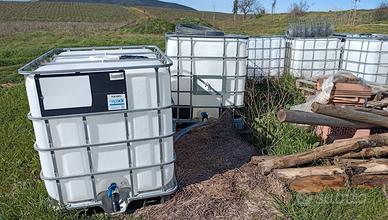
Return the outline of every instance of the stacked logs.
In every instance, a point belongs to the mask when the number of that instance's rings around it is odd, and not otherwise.
[[[382,158],[388,155],[388,133],[383,134],[375,134],[367,137],[342,140],[328,145],[321,146],[305,152],[270,159],[258,163],[263,175],[272,174],[285,181],[288,187],[294,191],[304,193],[320,192],[329,189],[340,189],[350,187],[364,187],[369,188],[388,184],[388,159]],[[325,160],[330,165],[320,166],[310,166],[315,162],[319,160]]]
[[[388,184],[388,133],[384,133],[388,127],[388,103],[387,88],[377,88],[372,85],[366,85],[359,81],[353,80],[341,80],[334,83],[328,104],[321,104],[315,101],[311,105],[311,111],[287,110],[278,111],[278,121],[299,124],[305,124],[320,127],[355,129],[368,129],[372,135],[357,138],[345,139],[337,139],[332,143],[301,153],[271,159],[259,163],[264,175],[273,174],[284,180],[290,189],[299,192],[319,192],[328,188],[335,189],[350,187],[374,187]],[[316,89],[315,95],[319,93],[323,80],[318,80],[315,85],[298,82],[299,87],[308,85],[310,95],[315,93],[311,89]],[[324,161],[325,166],[312,166],[318,161]]]

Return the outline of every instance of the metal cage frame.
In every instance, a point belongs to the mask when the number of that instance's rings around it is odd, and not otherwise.
[[[373,76],[376,78],[373,82],[377,83],[377,77],[383,75],[379,71],[381,66],[388,67],[388,60],[383,61],[382,56],[383,54],[388,56],[388,50],[383,51],[384,42],[388,44],[388,38],[372,36],[368,37],[346,37],[346,41],[350,40],[349,44],[353,40],[361,40],[361,50],[356,49],[346,48],[344,44],[343,51],[343,55],[345,56],[341,64],[341,69],[347,71],[351,72],[357,75],[358,77],[363,76]],[[377,41],[380,45],[378,51],[369,51],[371,40]],[[368,58],[370,54],[378,54],[378,62],[374,63],[368,62]],[[358,61],[349,60],[349,56],[350,52],[355,52],[359,53]],[[372,66],[376,67],[376,73],[366,73],[367,66]],[[356,71],[347,69],[349,63],[358,65]],[[385,75],[386,81],[380,84],[388,84],[388,70]],[[361,65],[364,65],[363,70],[361,70]],[[366,43],[366,49],[363,48]],[[363,58],[363,54],[366,56]]]
[[[271,72],[272,68],[272,62],[274,61],[279,65],[276,67],[277,71],[275,78],[281,76],[285,70],[286,64],[285,60],[286,62],[287,43],[286,39],[282,36],[278,35],[272,36],[253,36],[249,37],[248,42],[248,59],[247,72],[248,78],[256,78],[271,77],[273,76]],[[257,45],[258,38],[259,40],[260,38],[263,46],[264,42],[269,39],[269,43],[270,47],[261,47],[260,49]],[[279,38],[280,42],[279,47],[272,47],[273,38]],[[272,53],[271,50],[279,50],[279,57],[272,57]],[[264,59],[265,51],[269,51],[269,57]],[[254,51],[254,58],[249,57],[250,51]],[[259,49],[261,50],[261,59],[257,58]],[[254,40],[254,48],[250,47],[250,42]],[[263,67],[266,60],[270,65],[267,67]],[[249,75],[249,70],[253,70],[253,76]],[[261,62],[261,66],[257,64]],[[282,46],[284,41],[284,47]]]
[[[102,207],[107,213],[112,210],[106,210],[98,196],[96,189],[95,177],[102,175],[116,173],[129,172],[130,178],[131,192],[125,204],[125,211],[131,201],[149,198],[166,196],[175,192],[178,188],[174,171],[172,182],[165,182],[165,167],[175,163],[175,152],[172,160],[165,162],[163,146],[163,140],[173,137],[174,132],[165,135],[162,125],[162,110],[171,109],[173,105],[161,106],[161,98],[159,80],[159,68],[167,68],[169,75],[171,75],[170,68],[172,62],[157,46],[125,46],[121,47],[102,47],[80,48],[60,48],[51,50],[19,69],[19,73],[25,76],[32,74],[43,75],[65,73],[62,71],[38,71],[35,69],[46,64],[53,58],[60,56],[59,53],[67,51],[101,50],[114,49],[151,49],[157,58],[163,64],[157,65],[127,66],[122,66],[120,70],[131,69],[141,69],[150,68],[155,70],[157,97],[157,107],[143,109],[88,113],[42,117],[33,117],[30,112],[27,117],[33,121],[40,121],[45,123],[46,131],[49,145],[49,149],[41,148],[35,142],[34,147],[37,152],[50,152],[52,162],[54,170],[54,177],[45,177],[41,171],[40,177],[43,181],[55,181],[56,183],[59,200],[59,205],[68,209],[95,207]],[[102,115],[118,115],[122,115],[125,122],[126,140],[113,142],[91,144],[88,135],[88,117]],[[54,145],[50,127],[50,120],[63,119],[65,118],[82,118],[86,144],[80,145],[57,148]],[[91,148],[96,148],[109,145],[116,145],[119,144],[126,144],[128,153],[128,168],[120,170],[116,170],[101,172],[95,172],[92,157]],[[79,175],[63,176],[59,173],[56,156],[56,152],[72,149],[86,149],[88,156],[89,171],[87,174]],[[128,115],[132,113],[141,112],[146,112],[148,111],[157,111],[158,119],[158,128],[159,136],[140,139],[129,139]],[[92,200],[65,203],[61,185],[61,180],[75,179],[82,177],[90,177],[92,185],[93,196]],[[159,141],[160,163],[148,166],[136,167],[132,164],[131,143],[143,141]],[[133,177],[133,171],[142,169],[153,168],[160,167],[160,170],[162,187],[158,189],[142,192],[135,192],[133,188],[134,184]],[[85,68],[71,71],[72,73],[87,72],[93,72],[97,74],[102,71],[114,71],[118,68]]]
[[[328,72],[334,72],[340,70],[341,59],[342,49],[343,45],[340,38],[336,37],[320,37],[318,38],[287,38],[286,41],[288,42],[289,52],[290,54],[288,55],[289,61],[287,62],[288,66],[285,67],[289,73],[296,74],[302,78],[307,78],[303,76],[303,71],[310,71],[310,78],[312,78],[315,71],[322,71],[324,76]],[[318,39],[327,39],[326,48],[321,49],[317,49],[316,46]],[[303,47],[300,49],[293,48],[292,43],[299,39],[303,39]],[[336,48],[332,49],[328,48],[330,39],[336,40]],[[315,52],[324,52],[325,54],[323,59],[315,59]],[[306,40],[313,40],[313,49],[306,49]],[[324,66],[323,68],[314,68],[314,62],[323,62]],[[292,65],[293,62],[301,62],[301,68],[293,68]],[[295,59],[295,52],[302,52],[302,59]],[[335,52],[335,59],[327,59],[329,52]],[[312,59],[305,59],[306,52],[312,52]],[[303,68],[303,63],[311,63],[311,68]],[[334,68],[327,68],[327,63],[334,63]]]
[[[175,38],[177,42],[177,55],[167,57],[177,60],[177,74],[172,74],[170,79],[177,78],[177,89],[172,91],[172,95],[176,93],[177,102],[173,103],[173,107],[177,112],[174,121],[180,123],[193,122],[194,120],[193,110],[196,108],[219,109],[219,114],[227,108],[234,110],[242,107],[245,105],[235,105],[237,102],[237,94],[245,94],[245,89],[242,91],[237,91],[238,79],[247,79],[247,74],[240,76],[239,68],[240,66],[240,61],[248,60],[248,56],[240,56],[240,47],[242,40],[246,40],[247,46],[248,49],[248,36],[232,35],[217,36],[205,35],[198,35],[167,33],[165,37],[166,46],[169,39]],[[213,95],[221,98],[220,106],[207,106],[193,105],[194,83],[194,78],[201,80],[211,76],[223,78],[222,80],[230,78],[235,79],[235,91],[226,91],[220,92],[213,89]],[[223,43],[223,56],[217,57],[212,57],[194,56],[193,52],[194,50],[194,42],[196,38],[207,39],[222,39]],[[221,76],[217,75],[207,75],[203,77],[200,75],[194,75],[193,61],[197,59],[216,60],[222,60],[223,63]],[[180,43],[182,38],[190,41],[190,56],[184,56],[180,54]],[[235,61],[236,63],[236,71],[233,76],[226,76],[226,61],[230,60]],[[182,60],[190,60],[190,75],[182,75],[180,62]],[[231,42],[237,43],[236,50],[236,55],[232,57],[226,55],[226,51],[227,43]],[[180,86],[180,78],[190,78],[190,87],[189,91],[181,91]],[[234,101],[231,106],[224,106],[224,94],[234,94]],[[189,105],[180,105],[180,94],[190,94]],[[181,109],[189,109],[189,118],[181,118],[180,113]],[[235,39],[235,41],[227,41],[227,39]]]
[[[330,71],[348,71],[353,73],[360,77],[361,76],[375,76],[374,83],[384,84],[388,84],[388,71],[386,75],[379,73],[380,67],[388,67],[388,61],[383,61],[381,58],[383,54],[388,54],[388,51],[384,51],[382,50],[384,42],[387,42],[388,36],[384,35],[368,35],[362,34],[358,35],[338,34],[338,33],[328,37],[319,37],[319,39],[338,39],[336,49],[331,49],[327,48],[329,43],[326,44],[326,48],[322,49],[315,49],[317,38],[301,38],[299,37],[295,38],[284,36],[275,35],[273,36],[251,36],[249,39],[257,41],[257,38],[263,38],[263,42],[267,38],[282,37],[286,42],[284,61],[284,73],[289,73],[293,74],[297,71],[299,76],[304,71],[311,71],[310,78],[313,77],[313,72],[321,70],[325,76]],[[247,67],[248,71],[253,69],[256,74],[256,70],[262,75],[254,75],[253,78],[260,78],[269,74],[270,68],[263,68],[262,66],[254,65],[258,62],[249,62]],[[292,48],[292,41],[296,39],[309,39],[314,41],[313,49],[306,49],[305,47],[306,41],[303,41],[303,47],[299,49]],[[313,52],[313,58],[309,60],[304,59],[304,54],[309,51],[321,51],[325,53],[325,59],[320,60],[316,60]],[[361,49],[355,49],[345,48],[346,41],[359,40],[363,38]],[[380,51],[368,51],[370,40],[376,41],[376,40],[380,42]],[[359,61],[349,61],[347,57],[350,52],[360,52]],[[367,62],[369,54],[379,54],[379,59],[377,63],[373,63]],[[263,54],[265,50],[278,49],[282,48],[257,48],[257,45],[253,48],[248,44],[248,51],[254,50],[256,51],[261,49]],[[376,67],[376,73],[365,73],[366,67],[367,65]],[[329,51],[335,52],[337,58],[328,60],[326,58]],[[350,63],[357,64],[358,66],[357,71],[350,70],[346,67]],[[314,67],[314,61],[323,62],[325,67],[322,69]],[[293,61],[301,62],[301,68],[293,69],[291,65]],[[293,55],[297,51],[302,52],[302,59],[293,59]],[[377,81],[377,77],[382,75],[386,76],[386,81],[382,83]],[[335,67],[328,69],[326,67],[328,62],[335,62]],[[311,68],[303,68],[303,63],[310,62],[312,63]],[[259,61],[263,64],[266,59],[260,59],[256,60],[248,57],[248,60]],[[362,52],[367,55],[362,56]],[[275,60],[270,58],[270,65],[272,60]],[[368,44],[366,48],[363,45]],[[280,77],[281,74],[274,77]],[[301,78],[307,78],[302,75]],[[365,67],[361,68],[362,64]],[[267,69],[267,74],[264,70]]]

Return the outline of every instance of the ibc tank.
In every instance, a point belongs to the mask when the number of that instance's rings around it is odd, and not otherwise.
[[[220,31],[201,26],[191,26],[179,25],[175,33],[170,33],[166,34],[166,55],[173,60],[174,65],[171,68],[172,96],[174,104],[174,119],[179,122],[191,121],[194,119],[201,118],[201,112],[207,112],[209,117],[218,118],[221,111],[225,108],[238,108],[244,106],[244,94],[247,65],[247,44],[248,38],[243,36],[229,35],[225,35]]]
[[[332,37],[325,38],[292,38],[288,40],[288,42],[290,49],[290,55],[285,55],[290,57],[289,65],[289,69],[290,73],[297,77],[308,79],[316,76],[325,75],[330,75],[335,73],[339,70],[340,64],[342,42],[340,38]]]
[[[174,192],[177,188],[174,172],[174,162],[172,118],[169,67],[173,64],[157,47],[149,46],[137,47],[111,47],[56,49],[50,51],[18,70],[25,78],[30,111],[29,117],[32,121],[36,138],[35,148],[39,153],[42,170],[41,176],[50,197],[69,209],[100,206],[107,212],[124,212],[131,201],[145,198],[165,196]],[[113,203],[119,194],[119,202]]]
[[[286,41],[284,36],[258,36],[254,37],[250,37],[248,45],[248,77],[251,78],[273,76],[280,76],[284,73],[284,69],[286,45]]]
[[[350,37],[346,38],[345,42],[343,59],[342,66],[343,70],[351,72],[360,77],[368,81],[373,82],[380,84],[388,84],[388,38],[386,38],[375,36],[369,37]]]

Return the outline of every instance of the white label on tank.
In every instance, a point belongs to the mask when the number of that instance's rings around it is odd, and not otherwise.
[[[110,78],[111,82],[113,80],[124,80],[124,73],[120,72],[121,73],[110,73],[109,76],[110,74]]]
[[[111,95],[107,95],[108,105],[108,109],[109,111],[118,110],[125,110],[126,108],[126,95],[124,94],[109,94]]]

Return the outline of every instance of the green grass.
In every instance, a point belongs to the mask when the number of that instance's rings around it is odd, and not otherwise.
[[[373,189],[369,190],[365,189],[350,189],[352,190],[330,191],[311,195],[293,194],[291,203],[286,204],[279,201],[279,208],[284,214],[292,219],[305,220],[322,220],[341,219],[364,220],[383,220],[388,219],[388,199],[384,194],[381,189]]]
[[[65,22],[81,22],[79,21],[88,22],[129,22],[138,19],[137,14],[130,9],[122,6],[109,4],[93,4],[74,2],[36,2],[28,3],[24,2],[20,3],[10,2],[0,2],[0,21],[34,21]]]
[[[201,12],[191,12],[179,10],[147,8],[141,9],[110,5],[69,3],[0,3],[0,21],[11,22],[67,22],[71,25],[81,22],[114,22],[127,24],[125,28],[119,28],[114,31],[82,31],[78,32],[53,30],[49,32],[45,30],[13,34],[0,38],[0,84],[12,83],[16,85],[9,89],[0,89],[0,219],[104,219],[109,218],[101,214],[92,215],[79,211],[54,210],[48,205],[46,192],[43,182],[38,178],[40,169],[38,154],[33,150],[34,137],[31,123],[26,117],[28,106],[22,77],[17,74],[17,69],[27,62],[54,47],[155,44],[164,49],[164,38],[162,34],[147,34],[151,33],[159,33],[172,28],[172,23],[183,22],[211,24],[229,33],[242,33],[256,35],[283,34],[291,19],[285,14],[276,15],[273,19],[269,14],[256,19],[243,19],[239,16],[235,21],[232,15],[223,13]],[[275,155],[284,155],[303,151],[315,147],[319,141],[313,131],[277,122],[275,113],[281,108],[288,108],[293,105],[303,102],[303,96],[295,89],[293,77],[286,76],[278,80],[265,82],[253,88],[256,92],[250,101],[255,110],[245,110],[253,127],[257,130],[256,143],[264,153]],[[388,204],[381,189],[357,190],[321,193],[305,197],[295,193],[290,203],[279,203],[279,209],[291,219],[387,219]],[[329,18],[336,24],[337,31],[348,32],[365,32],[388,33],[388,20],[375,21],[371,11],[360,11],[357,25],[350,24],[348,20],[348,12],[328,13],[308,13],[304,19]],[[363,202],[355,204],[331,202],[335,197],[345,197],[349,195],[358,198],[363,197]],[[151,26],[156,19],[157,27]]]
[[[131,33],[148,34],[163,34],[169,32],[173,32],[175,29],[175,23],[172,23],[158,18],[156,19],[150,19],[143,22],[141,22],[133,26],[131,26],[123,28],[124,31],[133,32]]]

